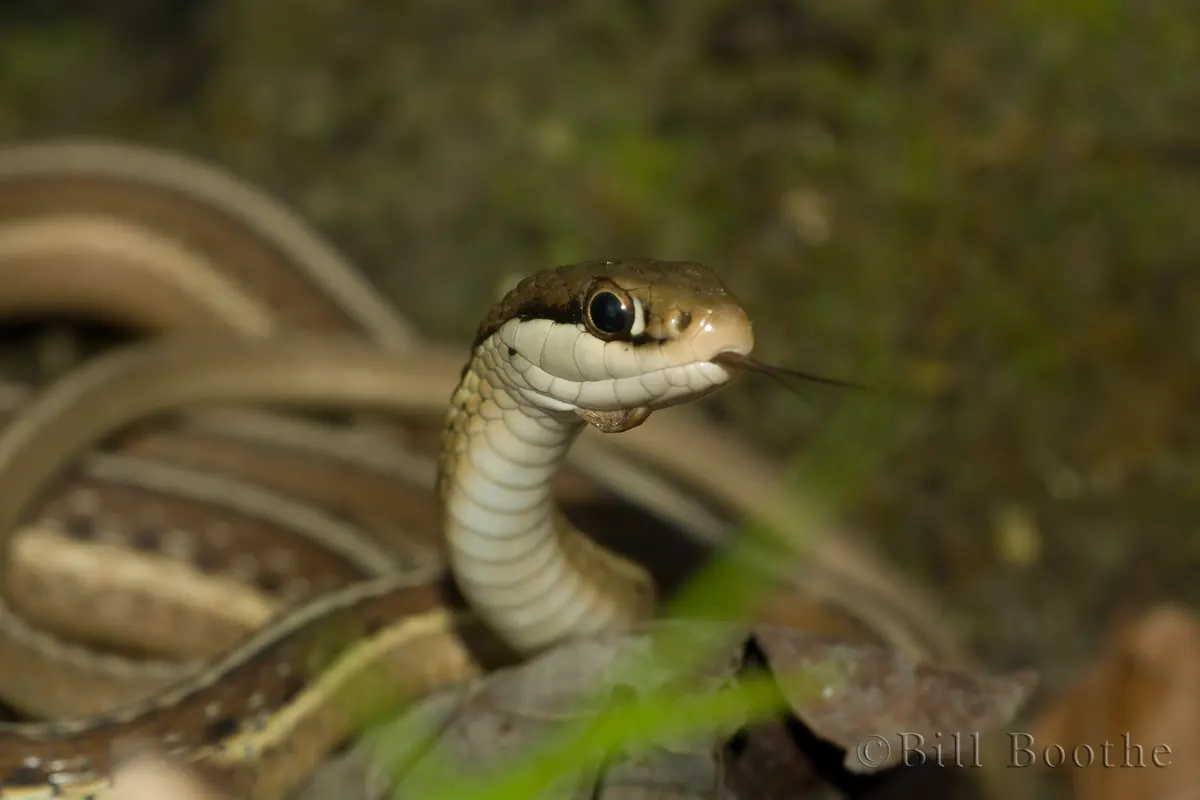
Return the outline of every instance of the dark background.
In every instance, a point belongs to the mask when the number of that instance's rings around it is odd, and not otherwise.
[[[1161,597],[1200,601],[1200,424],[1200,36],[1200,5],[1191,0],[892,2],[881,0],[500,1],[228,0],[7,0],[0,10],[0,139],[17,140],[64,134],[93,134],[162,145],[210,159],[278,194],[336,241],[431,337],[464,339],[506,278],[552,264],[599,256],[640,255],[701,260],[715,265],[756,318],[760,357],[814,371],[904,389],[903,400],[808,388],[799,398],[766,381],[743,381],[706,407],[817,483],[831,464],[855,463],[845,513],[906,570],[947,597],[947,624],[963,627],[975,652],[993,667],[1038,666],[1052,691],[1095,655],[1113,618]]]

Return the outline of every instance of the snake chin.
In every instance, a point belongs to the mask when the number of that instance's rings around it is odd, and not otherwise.
[[[627,431],[637,427],[646,421],[652,412],[652,408],[648,406],[640,406],[632,408],[608,411],[585,409],[576,409],[577,415],[586,422],[603,433],[618,433]]]

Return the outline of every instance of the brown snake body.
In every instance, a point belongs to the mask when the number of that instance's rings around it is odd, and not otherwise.
[[[256,189],[227,174],[181,156],[114,144],[71,140],[0,149],[0,274],[7,290],[0,294],[0,312],[7,316],[75,312],[149,330],[177,331],[227,329],[246,335],[267,335],[282,327],[317,330],[358,330],[386,346],[404,346],[416,340],[414,332],[338,253],[292,213]]]
[[[258,721],[241,734],[253,742],[256,754],[240,765],[253,764],[255,797],[274,797],[287,786],[294,784],[304,772],[312,767],[330,744],[320,744],[322,736],[337,738],[344,729],[332,724],[324,735],[309,732],[309,745],[296,744],[305,738],[301,730],[316,725],[311,720],[329,714],[327,699],[336,692],[337,680],[345,681],[345,672],[315,680],[303,688],[294,684],[281,696],[277,686],[265,691],[246,691],[257,680],[278,680],[280,666],[302,650],[289,649],[310,625],[316,625],[314,617],[324,613],[351,614],[359,620],[361,612],[371,618],[373,608],[376,622],[367,626],[383,625],[375,637],[351,653],[349,660],[362,667],[380,657],[380,652],[392,648],[397,655],[402,654],[408,641],[423,637],[427,643],[433,671],[424,676],[424,683],[411,675],[404,677],[417,690],[472,673],[475,663],[462,648],[462,640],[450,629],[454,616],[446,607],[443,599],[427,586],[431,573],[426,567],[418,567],[414,571],[391,574],[374,582],[329,595],[314,606],[305,607],[234,651],[200,676],[173,693],[160,697],[150,706],[138,706],[106,724],[88,723],[86,730],[69,726],[57,730],[54,744],[44,741],[31,744],[30,740],[47,736],[51,728],[23,728],[2,739],[1,754],[10,751],[36,753],[37,768],[25,763],[0,762],[0,776],[9,768],[16,778],[44,786],[47,771],[56,766],[64,773],[90,771],[101,777],[108,766],[107,752],[100,752],[120,733],[134,732],[155,740],[167,725],[176,730],[184,720],[202,718],[207,721],[201,734],[196,727],[191,734],[180,733],[177,739],[163,739],[167,747],[182,746],[180,742],[203,740],[202,749],[216,747],[213,742],[228,742],[229,737],[214,734],[228,734],[231,719]],[[42,496],[46,487],[40,483],[61,470],[71,457],[81,455],[81,449],[97,444],[96,437],[104,437],[148,414],[171,408],[178,404],[192,405],[209,401],[262,403],[270,400],[307,405],[321,398],[341,408],[354,404],[376,409],[413,408],[435,408],[440,404],[429,397],[429,386],[446,387],[446,363],[444,356],[423,358],[415,355],[395,359],[376,353],[364,356],[370,364],[369,375],[361,374],[362,381],[336,387],[351,394],[361,390],[366,392],[353,398],[342,392],[332,396],[289,376],[270,371],[268,365],[251,361],[256,350],[230,347],[225,352],[214,344],[201,344],[201,348],[214,347],[208,374],[203,364],[188,363],[171,398],[151,397],[134,385],[115,389],[111,399],[120,410],[107,418],[94,418],[85,431],[77,428],[67,437],[61,438],[62,449],[46,448],[34,463],[25,463],[13,473],[28,476],[26,483],[0,497],[0,505],[6,497],[29,498],[21,509],[3,508],[3,519],[10,524],[18,523],[32,507],[26,507],[32,499]],[[655,429],[657,418],[646,426],[646,432],[664,431],[668,433],[638,440],[641,429],[619,438],[627,452],[637,452],[642,440],[643,456],[664,464],[676,459],[675,469],[695,470],[694,455],[687,446],[663,447],[664,441],[683,442],[671,428],[670,422]],[[334,353],[321,349],[327,345],[315,340],[291,343],[266,342],[264,348],[279,346],[300,348],[288,352],[300,359],[313,374],[341,376],[343,367],[353,373],[354,364],[347,362],[348,354],[363,346],[346,343],[331,343]],[[136,319],[138,327],[154,328],[162,326],[163,320],[155,322],[154,315],[128,305],[137,303],[138,297],[132,295],[106,299],[108,313],[125,320]],[[72,305],[60,296],[46,290],[41,296],[31,290],[27,296],[37,300],[32,304],[21,302],[21,310],[36,312],[72,310]],[[172,433],[159,438],[165,445],[152,454],[157,459],[188,461],[187,453],[195,452],[191,447],[180,449],[171,444]],[[201,314],[171,316],[172,320],[209,319],[195,329],[206,330],[229,309],[248,308],[253,304],[232,302],[220,307],[226,310],[214,316]],[[228,325],[221,323],[218,327],[254,337],[271,327],[252,324]],[[585,442],[593,455],[611,452],[611,442]],[[75,784],[75,791],[86,793],[100,784],[85,778]],[[394,621],[390,614],[402,607],[408,615],[403,622],[388,625],[380,620]],[[32,786],[24,795],[17,792],[15,779],[6,790],[11,796],[37,796]],[[746,491],[744,482],[737,486],[724,485],[719,491],[734,494]],[[286,758],[286,753],[306,752],[306,746],[311,748],[312,759]],[[204,758],[213,765],[222,763],[220,752],[209,752]],[[765,497],[770,482],[763,480],[756,489],[759,497]],[[729,499],[733,508],[748,502],[744,494]],[[215,373],[221,376],[219,390],[212,390],[208,384]],[[78,223],[80,216],[67,215],[58,222]],[[235,695],[248,702],[253,699],[253,708],[237,705]],[[214,707],[210,692],[219,694],[224,699]],[[47,436],[39,433],[28,440],[44,443]],[[18,430],[4,442],[21,441]],[[189,292],[177,292],[173,297],[182,302]],[[442,388],[439,402],[444,404],[448,391]],[[397,384],[382,388],[390,376]],[[185,270],[196,267],[195,260],[186,263]],[[97,312],[97,308],[78,307],[73,309]],[[252,320],[255,315],[246,313],[240,319]],[[238,372],[238,358],[247,359]],[[80,758],[91,759],[86,770]],[[88,196],[81,188],[67,193],[82,192],[77,196]],[[80,394],[96,400],[90,390]],[[4,466],[0,466],[0,474],[10,474]],[[129,397],[141,398],[130,406]],[[48,209],[52,212],[56,206],[47,202]],[[69,413],[61,419],[75,420]],[[69,257],[55,263],[70,263]],[[21,452],[20,446],[6,452]],[[25,417],[23,423],[37,425]],[[256,479],[270,471],[259,471]],[[289,654],[279,661],[281,651]],[[27,252],[18,248],[7,252]],[[17,244],[27,240],[15,237]],[[152,251],[161,257],[162,250]],[[0,246],[6,240],[0,235]],[[292,720],[277,723],[271,720]],[[348,347],[344,353],[337,348]],[[256,675],[254,679],[241,676]]]
[[[7,317],[84,316],[138,331],[162,333],[227,331],[251,338],[296,328],[355,331],[389,347],[403,347],[415,339],[407,325],[331,247],[271,198],[227,174],[179,156],[115,144],[69,141],[0,149],[0,282],[0,309]],[[146,665],[112,656],[96,663],[101,680],[113,679],[111,667],[122,663],[113,691],[86,692],[92,703],[138,696],[195,671],[196,663]],[[274,467],[260,446],[232,440],[223,448],[250,481],[269,473]],[[60,698],[8,691],[28,711],[58,715],[75,706],[77,700],[59,692]],[[160,433],[159,458],[197,460],[197,448]],[[160,491],[166,504],[179,505],[171,495],[195,486],[193,480]],[[91,677],[92,665],[80,658],[64,676]],[[43,539],[42,544],[57,554],[75,545]],[[101,480],[100,507],[113,494]],[[25,574],[37,574],[40,565],[30,565]]]

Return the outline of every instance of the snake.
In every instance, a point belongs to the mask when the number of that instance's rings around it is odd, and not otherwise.
[[[159,333],[227,331],[249,339],[276,337],[282,328],[353,330],[391,350],[422,349],[426,355],[354,355],[362,345],[295,344],[263,352],[335,381],[366,357],[376,380],[392,374],[392,393],[366,401],[387,410],[436,412],[460,376],[453,351],[421,342],[369,292],[335,251],[266,197],[238,181],[187,159],[128,147],[75,142],[16,148],[0,163],[0,232],[0,267],[12,281],[5,313],[82,312]],[[44,636],[25,637],[38,676],[83,677],[82,685],[95,688],[95,669],[118,664],[116,678],[143,691],[165,681],[181,681],[150,699],[95,718],[11,731],[36,745],[0,773],[9,776],[0,797],[84,796],[103,790],[114,740],[130,733],[233,773],[253,764],[246,791],[255,797],[275,797],[297,783],[342,734],[337,723],[313,733],[345,680],[336,670],[316,680],[295,703],[271,701],[267,694],[243,689],[254,664],[267,671],[247,680],[282,681],[249,653],[290,648],[315,628],[380,629],[346,664],[400,661],[407,670],[398,680],[417,693],[476,673],[487,659],[463,646],[480,638],[478,613],[464,615],[431,586],[438,569],[427,564],[322,597],[263,629],[191,679],[192,668],[162,671],[155,682],[132,661],[97,658]],[[249,369],[245,343],[173,345],[138,365],[105,358],[88,374],[72,376],[50,395],[77,397],[55,413],[45,413],[28,441],[53,441],[54,422],[73,431],[70,444],[48,449],[38,469],[0,458],[0,475],[24,475],[24,487],[5,484],[7,498],[44,496],[46,477],[120,427],[173,401],[128,403],[143,388],[140,369],[160,380],[181,376],[194,395],[176,394],[173,402],[194,405],[207,400],[253,402],[361,404],[359,399],[301,392],[302,398],[281,397],[269,362]],[[615,437],[584,437],[568,456],[579,468],[661,513],[675,514],[689,530],[714,529],[685,501],[675,502],[662,474],[684,476],[698,492],[739,513],[765,504],[778,480],[736,441],[690,419],[684,408]],[[815,552],[817,593],[843,600],[902,648],[924,653],[949,650],[910,592],[896,592],[893,578],[843,539],[829,539]],[[348,454],[352,458],[378,449],[381,463],[398,452],[383,442],[272,414],[189,415],[190,429],[222,437],[235,453],[261,456],[260,446],[290,453]],[[203,457],[173,429],[153,431],[144,450],[154,461],[110,460],[101,490],[122,484],[145,488],[152,473],[172,498],[212,477],[164,470],[162,460],[228,468],[236,459]],[[228,709],[209,700],[198,715],[210,736],[201,748],[186,744],[188,734],[154,727],[187,718],[186,709],[169,712],[171,704],[231,685],[242,686],[253,724],[232,738],[214,736],[230,726]],[[81,433],[76,424],[81,398],[107,385],[120,414]],[[629,562],[599,553],[604,584],[645,586],[645,574]],[[72,288],[97,256],[122,279],[81,292]],[[157,565],[147,572],[160,602],[180,585]],[[541,310],[572,308],[581,297],[563,298],[563,286],[542,282],[544,296],[558,298]],[[566,552],[578,558],[595,550],[585,536],[566,537]],[[17,612],[0,625],[0,644],[11,644],[11,623],[37,634]],[[252,478],[289,475],[268,459]],[[596,416],[588,427],[608,431],[613,422]],[[397,603],[407,611],[401,622],[388,626]],[[422,666],[408,663],[410,649],[428,657]],[[642,304],[642,326],[648,323],[641,293],[624,290]],[[730,470],[709,469],[713,452]],[[534,316],[526,321],[564,324],[552,316]],[[207,374],[217,394],[193,376]],[[229,747],[253,754],[231,759]],[[143,554],[133,553],[129,563],[142,566]],[[501,313],[530,313],[528,305]]]
[[[604,259],[537,272],[520,283],[484,316],[447,407],[436,489],[444,509],[444,543],[449,571],[466,608],[456,613],[436,578],[440,566],[383,575],[319,597],[284,614],[195,676],[146,701],[94,718],[11,724],[0,728],[0,770],[8,797],[37,797],[51,786],[63,797],[93,797],[106,789],[118,741],[148,741],[171,755],[240,779],[237,791],[256,800],[280,799],[347,733],[335,701],[371,664],[394,663],[407,693],[418,694],[476,674],[488,660],[471,653],[464,630],[498,636],[496,651],[530,655],[570,638],[626,629],[654,614],[656,592],[647,570],[601,545],[573,526],[556,505],[550,484],[584,426],[616,434],[640,426],[656,411],[709,395],[745,369],[754,343],[751,319],[708,266],[686,262]],[[401,404],[423,372],[419,353],[395,353],[365,342],[288,337],[226,343],[173,338],[131,348],[86,366],[39,397],[0,436],[2,469],[17,480],[0,504],[0,530],[12,531],[65,463],[132,419],[173,410],[180,403],[251,401],[300,407],[331,405],[381,411]],[[2,609],[4,628],[33,647],[45,642],[7,603]],[[333,631],[353,640],[330,655],[314,644]],[[337,381],[312,366],[339,363]]]
[[[153,335],[218,331],[253,338],[298,329],[355,333],[388,348],[440,352],[441,370],[412,383],[405,420],[428,419],[429,452],[436,452],[436,421],[461,369],[459,348],[419,339],[412,327],[321,234],[265,192],[211,164],[177,153],[112,141],[68,139],[0,147],[0,274],[5,284],[0,311],[30,318],[87,316]],[[361,534],[381,520],[389,547],[431,537],[436,527],[436,504],[428,495],[436,465],[407,443],[401,448],[370,432],[268,413],[204,413],[115,442],[119,455],[84,459],[82,492],[66,486],[55,514],[28,532],[72,526],[129,534],[129,523],[115,516],[131,503],[195,521],[197,532],[225,517],[250,518],[251,529],[238,531],[245,546],[232,564],[260,553],[256,520],[290,518],[293,538],[327,540],[351,531],[322,510],[344,511]],[[576,501],[587,502],[603,486],[710,548],[723,545],[731,522],[778,505],[779,471],[744,443],[682,407],[618,438],[586,434],[569,455],[570,472],[559,485]],[[843,530],[816,543],[805,572],[789,575],[825,610],[862,621],[867,629],[908,653],[962,660],[931,603]],[[58,590],[22,593],[25,608],[42,599],[72,600],[74,609],[92,610],[110,598],[118,608],[132,601],[126,567],[144,576],[152,608],[171,607],[212,623],[212,605],[201,591],[187,591],[178,568],[172,580],[152,580],[155,570],[142,545],[118,541],[101,551],[59,534],[17,551],[17,562],[29,577]],[[104,700],[94,683],[104,676],[128,698],[194,670],[194,663],[143,669],[140,662],[124,660],[117,675],[92,670],[114,662],[77,660],[57,671],[70,683],[93,688],[60,705],[56,695],[20,694],[46,704],[27,709],[41,717],[68,714],[80,699]],[[142,624],[158,620],[158,643],[172,645],[166,633],[200,628],[179,625],[170,614],[139,614]],[[62,627],[98,626],[96,615],[51,615],[39,617]],[[797,528],[803,514],[784,507],[773,514],[777,529]],[[157,552],[203,550],[206,538],[196,535],[182,550],[164,538]],[[306,502],[316,503],[301,526],[284,510]],[[215,473],[238,482],[218,497],[209,489]],[[233,626],[242,631],[257,624],[258,612]],[[802,605],[793,594],[785,611],[793,617]],[[805,623],[822,622],[827,611],[817,610]],[[64,565],[64,572],[48,575],[50,561]],[[86,582],[104,594],[76,592]],[[234,495],[243,500],[236,508],[223,500]],[[760,566],[776,567],[768,553]]]
[[[0,147],[0,276],[7,290],[0,297],[0,315],[27,318],[85,316],[154,336],[218,330],[252,338],[294,329],[356,332],[388,347],[435,346],[418,340],[409,325],[371,290],[337,250],[274,199],[232,175],[183,155],[115,142],[61,140]],[[185,573],[167,562],[148,566],[145,545],[122,550],[120,538],[133,536],[130,524],[114,517],[114,501],[136,502],[169,518],[203,500],[204,519],[187,512],[191,530],[227,525],[213,516],[276,517],[308,500],[351,513],[361,528],[363,513],[397,522],[403,534],[388,537],[392,545],[432,528],[433,504],[426,500],[434,465],[362,436],[319,423],[258,413],[209,415],[118,443],[122,456],[97,455],[83,463],[83,484],[77,491],[67,486],[51,514],[26,529],[16,556],[26,590],[20,598],[26,609],[64,634],[78,635],[89,627],[106,637],[144,646],[148,641],[173,654],[211,648],[263,616],[259,609],[220,633],[197,640],[189,634],[215,626],[179,626],[175,620],[190,604],[193,618],[215,619],[201,591],[182,590]],[[587,447],[578,465],[588,479],[567,485],[575,500],[586,501],[595,484],[608,485],[685,530],[717,532],[713,519],[653,470],[625,457]],[[79,661],[64,681],[89,684],[89,692],[21,693],[11,700],[38,716],[58,716],[84,703],[103,705],[132,697],[195,669],[195,663],[145,665],[127,660],[111,675],[114,663]],[[456,376],[458,353],[443,347],[444,373],[416,384],[410,414],[436,416]],[[142,602],[149,593],[156,609],[180,608],[180,613],[141,614],[141,626],[112,627],[120,618],[78,612]],[[336,520],[322,520],[319,507],[304,515],[307,525],[291,525],[292,532],[310,538],[351,540]],[[63,529],[97,529],[114,539],[110,546],[94,547],[60,534]],[[241,529],[241,553],[223,553],[233,566],[267,548]],[[255,485],[213,493],[213,470]],[[192,542],[165,542],[156,550],[197,551],[207,543],[194,535]],[[395,476],[404,481],[372,496],[361,488]],[[174,579],[149,581],[158,567],[171,569]],[[143,540],[164,522],[151,520],[151,527],[135,534]],[[234,509],[224,498],[256,499]],[[111,690],[95,690],[101,677],[110,679]],[[286,576],[289,584],[307,580],[303,574]],[[53,594],[35,589],[48,584],[59,587]],[[236,607],[262,605],[250,597]],[[686,468],[706,460],[683,458]]]
[[[235,176],[184,155],[110,141],[65,139],[0,147],[0,316],[17,319],[86,318],[145,336],[214,331],[255,338],[295,329],[352,332],[394,349],[416,345],[415,332],[328,241],[275,199]],[[67,525],[97,527],[106,535],[130,528],[112,521],[113,495],[135,493],[145,508],[172,511],[204,499],[208,512],[235,518],[276,516],[301,504],[296,497],[273,496],[252,486],[200,497],[214,470],[238,473],[243,483],[260,484],[268,475],[276,491],[290,493],[312,468],[323,469],[322,492],[300,493],[327,501],[326,506],[362,510],[356,485],[366,470],[344,470],[355,458],[340,456],[330,465],[328,441],[347,438],[331,426],[297,420],[265,419],[253,418],[255,437],[244,434],[245,425],[206,426],[205,431],[161,429],[152,437],[153,459],[101,455],[82,464],[87,492],[64,486],[58,517],[44,517],[28,527],[17,554],[23,582],[45,585],[64,571],[73,575],[54,592],[24,592],[21,599],[29,610],[64,634],[110,622],[112,617],[61,613],[66,608],[126,607],[139,596],[129,573],[154,574],[142,568],[146,553],[84,544],[55,533]],[[12,701],[33,714],[55,716],[77,707],[81,699],[104,705],[107,693],[130,697],[195,670],[196,662],[149,665],[125,660],[113,692],[23,694]],[[174,580],[157,580],[147,587],[156,609],[184,608],[205,595],[181,590],[179,567]],[[313,509],[291,532],[347,540],[342,526]],[[243,529],[240,553],[227,553],[225,571],[263,548]],[[90,663],[79,661],[67,683],[95,683]],[[252,494],[260,501],[236,510],[222,498]],[[172,613],[156,613],[141,620],[172,622]],[[202,600],[192,615],[214,621]],[[437,407],[439,391],[435,382],[425,404]],[[174,624],[159,627],[159,633],[185,630]],[[205,545],[195,537],[182,550]],[[228,630],[213,637],[218,643],[232,635]],[[121,638],[111,626],[100,633]],[[206,523],[190,515],[202,531]]]
[[[337,250],[293,212],[245,180],[182,154],[102,140],[65,139],[0,146],[0,275],[7,289],[0,296],[0,314],[8,317],[73,313],[147,331],[185,331],[230,330],[247,337],[269,336],[284,328],[331,331],[357,331],[387,347],[405,347],[417,342],[416,332]]]

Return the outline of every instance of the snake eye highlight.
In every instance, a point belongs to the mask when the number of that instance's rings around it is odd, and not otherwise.
[[[625,293],[613,288],[604,287],[596,290],[590,295],[586,305],[586,323],[591,332],[600,339],[610,340],[638,335],[644,327],[644,315],[640,303],[634,298]]]

